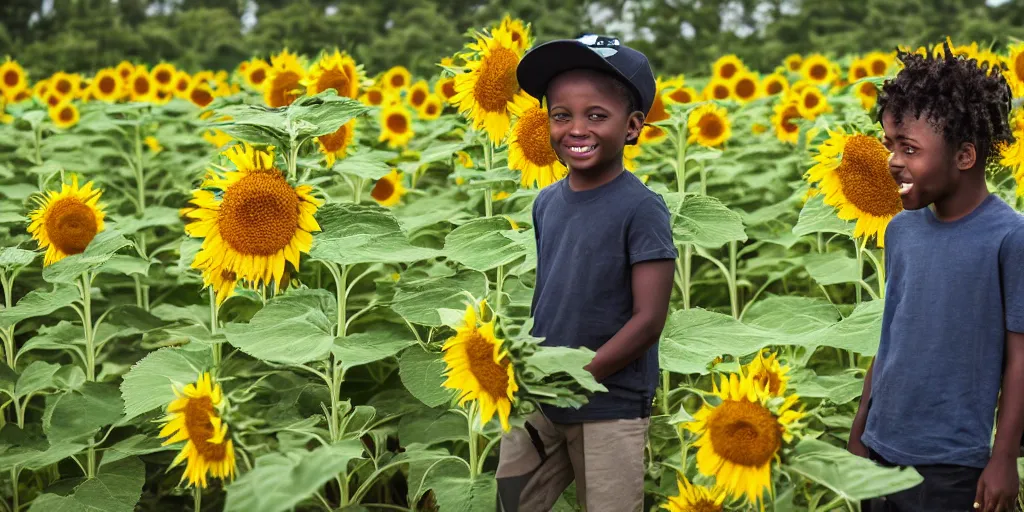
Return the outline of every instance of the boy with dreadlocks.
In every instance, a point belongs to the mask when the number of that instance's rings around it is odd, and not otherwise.
[[[868,511],[1013,511],[1019,483],[1016,463],[1024,422],[1024,218],[986,188],[986,163],[997,147],[1013,138],[1008,126],[1011,92],[999,70],[979,68],[976,61],[953,56],[947,43],[942,57],[900,54],[905,69],[881,88],[877,111],[891,155],[890,166],[905,209],[890,222],[885,235],[887,284],[880,347],[865,380],[861,403],[851,429],[849,451],[887,466],[913,466],[925,480],[915,487],[863,504]]]

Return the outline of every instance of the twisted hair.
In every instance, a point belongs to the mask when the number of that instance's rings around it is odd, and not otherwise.
[[[992,152],[993,147],[1012,141],[1013,135],[1009,123],[1009,112],[1011,108],[1011,91],[1000,69],[989,69],[987,62],[979,66],[976,60],[955,56],[947,43],[943,43],[943,55],[925,55],[899,50],[898,57],[905,67],[894,78],[885,82],[879,94],[877,116],[880,123],[884,112],[889,112],[899,124],[908,113],[918,117],[924,114],[928,122],[941,133],[948,144],[955,148],[966,142],[973,143],[978,153],[978,160],[983,163]]]

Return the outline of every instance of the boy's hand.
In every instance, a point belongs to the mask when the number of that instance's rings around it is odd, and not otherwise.
[[[863,458],[870,458],[868,449],[861,441],[859,435],[854,436],[852,432],[847,446],[848,452]]]
[[[1016,462],[1015,458],[998,456],[991,458],[979,479],[975,501],[975,508],[983,512],[1010,512],[1014,511],[1019,487],[1019,480]]]

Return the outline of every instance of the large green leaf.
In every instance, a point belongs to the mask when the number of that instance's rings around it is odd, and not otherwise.
[[[468,433],[468,425],[465,416],[448,410],[422,409],[410,414],[402,416],[399,424],[398,433],[399,439],[402,445],[417,444],[428,446],[453,440],[467,439]]]
[[[453,390],[442,387],[446,379],[443,373],[447,367],[440,353],[427,352],[418,347],[410,347],[403,352],[399,361],[400,377],[404,386],[417,399],[429,407],[436,407],[450,402],[454,394]]]
[[[377,361],[394,356],[406,348],[417,343],[412,334],[407,330],[385,329],[376,329],[368,332],[354,334],[335,339],[334,344],[331,350],[334,355],[342,364],[345,369]]]
[[[401,229],[398,222],[387,209],[374,205],[360,205],[335,203],[320,209],[317,214],[317,218],[323,230],[314,236],[314,243],[310,253],[313,258],[345,265],[360,263],[381,262],[387,263],[394,262],[406,263],[433,258],[439,254],[437,250],[411,245]]]
[[[799,296],[774,296],[759,301],[751,305],[743,317],[743,322],[756,326],[773,330],[796,334],[807,332],[826,327],[836,322],[839,318],[839,312],[831,303],[824,299]]]
[[[834,208],[823,203],[823,196],[819,194],[808,199],[801,210],[797,224],[793,229],[794,234],[802,236],[814,233],[832,233],[843,234],[852,236],[854,223],[839,219]]]
[[[540,377],[563,372],[569,374],[581,386],[589,392],[602,392],[607,390],[604,386],[598,383],[590,372],[583,368],[590,363],[594,356],[594,351],[584,348],[538,346],[536,351],[526,358],[526,366],[541,374]]]
[[[801,398],[824,398],[835,404],[841,405],[849,402],[862,395],[864,381],[851,374],[844,374],[824,376],[817,376],[809,370],[794,374],[789,384]]]
[[[53,387],[53,376],[61,369],[60,365],[49,363],[42,361],[35,361],[22,371],[16,384],[14,397],[23,397],[40,391],[46,388]]]
[[[333,133],[350,120],[369,111],[369,107],[356,100],[338,95],[334,92],[326,91],[315,96],[302,98],[291,105],[287,110],[287,118],[293,127],[298,127],[298,134],[309,136],[318,136]]]
[[[98,270],[99,273],[108,273],[121,274],[131,276],[147,276],[152,262],[143,259],[136,256],[122,255],[114,255],[101,265]]]
[[[132,457],[104,466],[95,478],[89,479],[80,484],[70,496],[61,496],[54,494],[42,494],[32,502],[29,512],[132,512],[141,497],[142,489],[145,479],[145,464],[137,458]]]
[[[7,268],[13,268],[22,267],[30,264],[38,254],[37,252],[11,247],[0,249],[0,267]],[[18,220],[24,220],[19,215]]]
[[[423,494],[430,490],[442,479],[446,477],[460,477],[467,476],[469,472],[468,465],[465,460],[451,455],[446,448],[429,448],[423,445],[403,443],[404,452],[396,456],[396,460],[404,460],[409,462],[408,483],[408,498],[410,503],[415,503],[419,501]]]
[[[452,142],[450,143],[432,144],[420,152],[419,159],[419,163],[424,164],[447,159],[457,152],[466,148],[467,144],[463,142]]]
[[[708,248],[717,248],[731,241],[747,241],[742,219],[739,214],[731,210],[714,197],[701,195],[686,197],[681,206],[679,204],[680,196],[676,194],[668,194],[665,199],[672,216],[673,237],[676,243],[691,243]]]
[[[174,388],[183,388],[190,383],[194,383],[202,372],[207,371],[212,364],[210,351],[203,347],[171,348],[167,347],[151,353],[134,365],[124,377],[121,387],[121,393],[124,401],[125,421],[159,407],[164,407],[175,399]]]
[[[793,455],[783,467],[788,472],[798,474],[831,490],[844,499],[854,502],[890,494],[913,487],[921,483],[924,479],[912,468],[887,468],[824,442],[813,439],[804,439],[793,449]]]
[[[101,427],[115,423],[122,415],[125,406],[116,385],[108,383],[87,382],[78,391],[70,391],[57,395],[47,396],[46,409],[43,416],[43,429],[52,444],[79,439],[93,433]]]
[[[119,220],[118,225],[119,231],[126,234],[132,234],[145,229],[153,227],[175,226],[182,223],[177,209],[158,205],[147,206],[144,214],[140,217],[126,217]]]
[[[819,284],[823,286],[842,283],[857,282],[861,280],[861,270],[856,259],[852,258],[841,252],[830,252],[826,253],[812,253],[804,256],[804,264],[809,275]]]
[[[828,346],[855,352],[864,356],[874,356],[877,350],[881,334],[881,321],[885,302],[880,299],[861,303],[850,315],[841,321],[824,328],[802,334],[789,339],[789,344],[811,347]]]
[[[52,445],[43,442],[41,443],[34,443],[30,446],[20,445],[0,454],[0,471],[5,471],[14,467],[36,470],[54,464],[82,451],[87,446],[83,444],[63,443]],[[8,426],[13,427],[13,423]]]
[[[347,440],[331,445],[322,446],[310,452],[271,453],[257,458],[253,469],[228,486],[225,507],[226,512],[273,512],[291,510],[318,491],[324,484],[346,469],[350,461],[361,457],[364,449],[358,440]]]
[[[526,255],[527,251],[525,245],[501,234],[512,229],[508,220],[502,217],[492,217],[473,220],[457,228],[446,236],[444,253],[450,259],[460,263],[471,269],[483,272],[508,264]]]
[[[436,497],[439,509],[448,512],[475,512],[485,510],[494,510],[496,498],[496,481],[493,474],[484,474],[472,479],[461,477],[440,477],[436,481],[432,480],[430,485]]]
[[[229,324],[224,327],[224,334],[230,344],[255,358],[277,363],[297,364],[326,359],[334,342],[332,322],[337,308],[333,295],[322,289],[300,289],[272,299],[246,324]]]
[[[97,269],[105,263],[121,248],[131,245],[131,242],[114,229],[108,229],[96,235],[96,236],[83,253],[69,256],[43,269],[43,278],[49,282],[56,283],[72,283],[85,272]]]
[[[8,328],[16,323],[28,318],[47,315],[71,304],[80,296],[75,286],[58,284],[51,290],[46,291],[38,290],[32,290],[27,294],[16,304],[12,308],[0,310],[0,329]]]
[[[386,162],[395,156],[395,153],[380,151],[360,151],[351,153],[345,158],[337,161],[333,168],[335,172],[368,180],[376,180],[390,173],[391,167]]]
[[[149,454],[164,451],[171,451],[176,449],[174,444],[165,446],[162,444],[163,440],[154,436],[142,434],[137,434],[114,444],[105,450],[101,464],[103,466],[132,456]]]
[[[478,272],[464,271],[452,276],[431,277],[425,279],[408,281],[404,279],[398,283],[392,306],[393,310],[412,323],[431,326],[441,326],[442,322],[437,310],[443,308],[465,310],[468,298],[464,292],[469,292],[475,296],[482,296],[486,291],[485,277]]]

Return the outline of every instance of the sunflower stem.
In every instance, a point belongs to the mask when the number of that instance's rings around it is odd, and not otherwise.
[[[358,176],[355,180],[353,187],[353,200],[354,204],[359,204],[361,201],[361,197],[362,191],[364,184],[364,179]]]
[[[504,265],[499,265],[497,269],[496,284],[495,282],[496,289],[495,308],[493,309],[495,317],[501,315],[503,287],[503,283],[505,276],[505,270]]]
[[[297,178],[297,160],[300,144],[292,137],[288,157],[287,166],[289,179],[294,182]]]
[[[484,144],[485,169],[484,170],[485,175],[491,171],[493,164],[493,153],[494,149],[493,144],[486,140],[485,139]],[[484,189],[485,199],[485,213],[486,217],[491,217],[493,214],[493,206],[492,191],[490,185]]]
[[[683,305],[684,309],[691,309],[691,278],[692,268],[693,246],[690,244],[685,244],[683,262],[682,261],[683,269],[682,277],[683,283]]]
[[[95,381],[95,362],[96,356],[94,344],[91,314],[91,281],[90,274],[87,270],[81,277],[81,296],[83,309],[82,312],[82,317],[86,348],[86,376],[88,381]]]
[[[87,463],[86,467],[87,471],[87,479],[91,479],[95,477],[96,471],[96,457],[95,444],[93,439],[90,439],[90,443],[87,452]]]
[[[202,498],[202,492],[201,487],[195,486],[193,489],[193,496],[194,512],[200,512],[201,508]]]
[[[669,408],[670,373],[668,370],[662,370],[661,375],[661,382],[660,405],[663,414],[670,415]]]
[[[216,336],[218,324],[218,307],[216,301],[216,294],[211,286],[209,290],[210,318],[210,329],[211,335]],[[215,368],[220,369],[222,358],[222,345],[215,342],[211,348],[212,352],[213,364]]]
[[[676,147],[677,151],[676,158],[676,166],[677,190],[680,195],[681,203],[685,198],[686,167],[687,135],[687,126],[685,121],[677,120],[676,131]]]
[[[10,471],[13,490],[12,503],[13,506],[12,509],[13,512],[18,512],[20,507],[19,498],[18,479],[19,477],[20,469],[16,467],[12,467]]]
[[[737,257],[738,241],[731,241],[729,248],[729,287],[732,316],[738,319],[739,315],[738,284],[737,286]]]
[[[492,191],[490,187],[484,188],[485,210],[485,217],[492,217],[493,213],[493,206]]]
[[[478,467],[478,443],[476,425],[476,420],[478,412],[478,405],[476,401],[472,401],[468,415],[467,413],[468,425],[468,435],[470,458],[469,465],[471,481],[479,474]]]
[[[877,271],[879,286],[879,297],[884,299],[885,297],[886,280],[885,261],[885,250],[883,246],[880,250],[880,257],[878,262]]]
[[[855,245],[857,272],[858,281],[859,280],[863,281],[863,266],[864,262],[862,248],[858,242],[854,237],[853,241]],[[862,291],[860,286],[857,286],[855,291],[856,299],[856,303],[859,305],[862,301]]]
[[[142,151],[141,125],[136,125],[135,129],[134,146],[136,161],[135,169],[136,173],[138,204],[138,212],[140,216],[144,215],[146,207],[145,198],[145,180]]]

